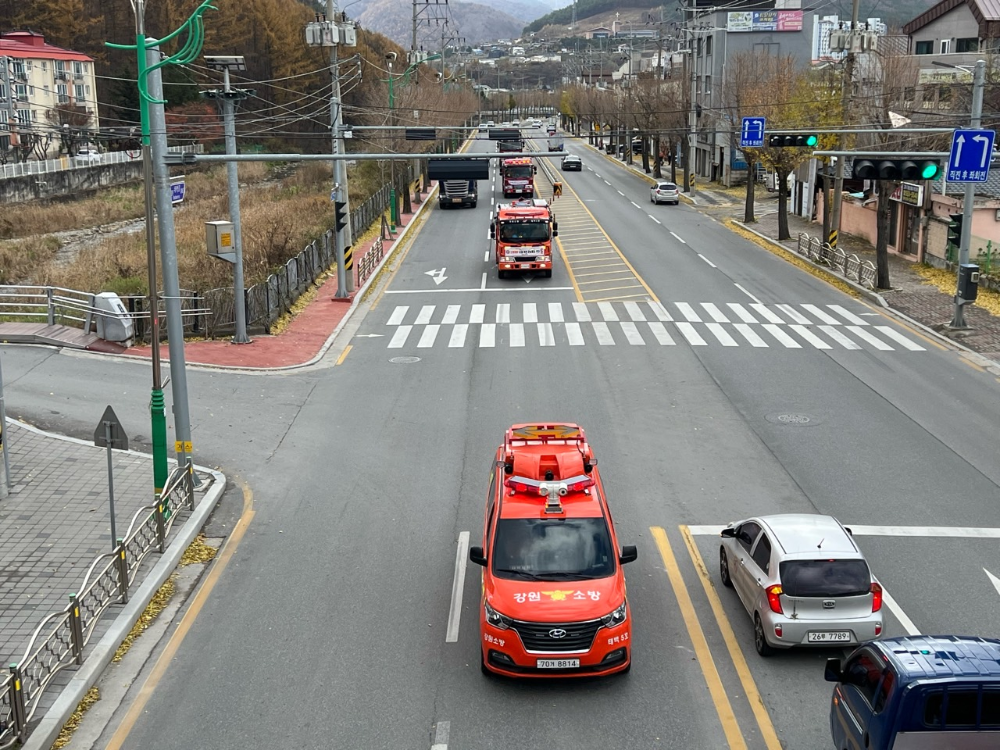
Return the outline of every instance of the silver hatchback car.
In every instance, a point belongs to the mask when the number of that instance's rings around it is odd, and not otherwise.
[[[650,199],[652,203],[657,204],[664,202],[676,205],[679,203],[679,192],[676,183],[661,181],[650,187]]]
[[[762,656],[772,655],[774,650],[796,646],[848,646],[883,637],[882,590],[848,529],[832,516],[807,514],[784,514],[751,518],[728,526],[721,531],[720,574],[723,584],[736,590],[754,624],[755,649]]]

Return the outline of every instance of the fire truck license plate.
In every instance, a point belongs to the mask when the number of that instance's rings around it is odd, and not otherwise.
[[[530,269],[531,265],[530,263],[521,263],[520,266],[523,269]]]
[[[579,668],[580,664],[580,659],[537,659],[536,666],[539,669],[556,669]]]

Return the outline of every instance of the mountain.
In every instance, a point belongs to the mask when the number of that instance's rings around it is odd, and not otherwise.
[[[432,4],[427,7],[434,9],[440,7],[442,14],[446,7],[451,11],[447,26],[438,23],[428,24],[423,16],[418,18],[418,43],[428,50],[436,50],[441,48],[442,32],[446,35],[444,44],[456,44],[450,38],[463,37],[466,44],[472,45],[503,38],[511,39],[520,37],[526,21],[485,5],[469,2],[457,2],[436,6]],[[363,28],[385,35],[408,50],[411,43],[413,6],[411,0],[368,0],[363,10],[356,17]]]
[[[481,5],[487,6],[520,20],[522,24],[526,24],[551,12],[554,6],[549,5],[541,0],[475,0]],[[468,4],[465,0],[456,0],[449,5],[453,8]],[[553,2],[563,2],[566,0],[549,0]]]

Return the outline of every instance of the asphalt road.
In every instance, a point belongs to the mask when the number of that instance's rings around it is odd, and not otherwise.
[[[570,144],[585,160],[584,172],[561,175],[567,189],[555,205],[563,250],[552,277],[499,278],[488,257],[489,191],[482,184],[478,209],[432,210],[396,272],[358,327],[342,365],[282,376],[247,376],[191,370],[189,378],[197,458],[245,480],[253,490],[256,518],[123,746],[149,748],[429,748],[436,742],[452,748],[775,748],[826,748],[830,686],[822,680],[823,661],[837,651],[799,651],[761,660],[753,650],[751,624],[735,595],[717,584],[718,526],[751,515],[780,512],[830,512],[852,527],[888,593],[887,632],[951,632],[1000,637],[1000,594],[985,571],[1000,575],[1000,545],[977,529],[1000,530],[1000,464],[996,461],[997,381],[956,353],[803,273],[687,206],[651,206],[646,182],[578,144]],[[583,424],[598,456],[622,543],[639,545],[640,559],[626,570],[634,632],[633,671],[607,680],[523,682],[484,678],[479,672],[478,570],[467,574],[457,642],[445,642],[458,537],[465,530],[478,541],[492,452],[511,422],[565,419]],[[27,348],[4,350],[8,412],[75,434],[91,432],[107,402],[140,433],[146,422],[147,367]],[[625,261],[652,294],[581,292],[580,281]],[[592,241],[602,255],[587,260],[578,249]],[[653,538],[663,528],[672,564]],[[726,698],[709,693],[715,670]]]

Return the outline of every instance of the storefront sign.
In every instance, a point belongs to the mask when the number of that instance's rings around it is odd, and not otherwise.
[[[923,194],[924,186],[919,184],[904,182],[896,188],[891,196],[891,199],[902,203],[919,207],[923,205]]]
[[[751,11],[731,12],[727,14],[727,31],[734,32],[801,31],[803,27],[803,10],[759,10]]]

